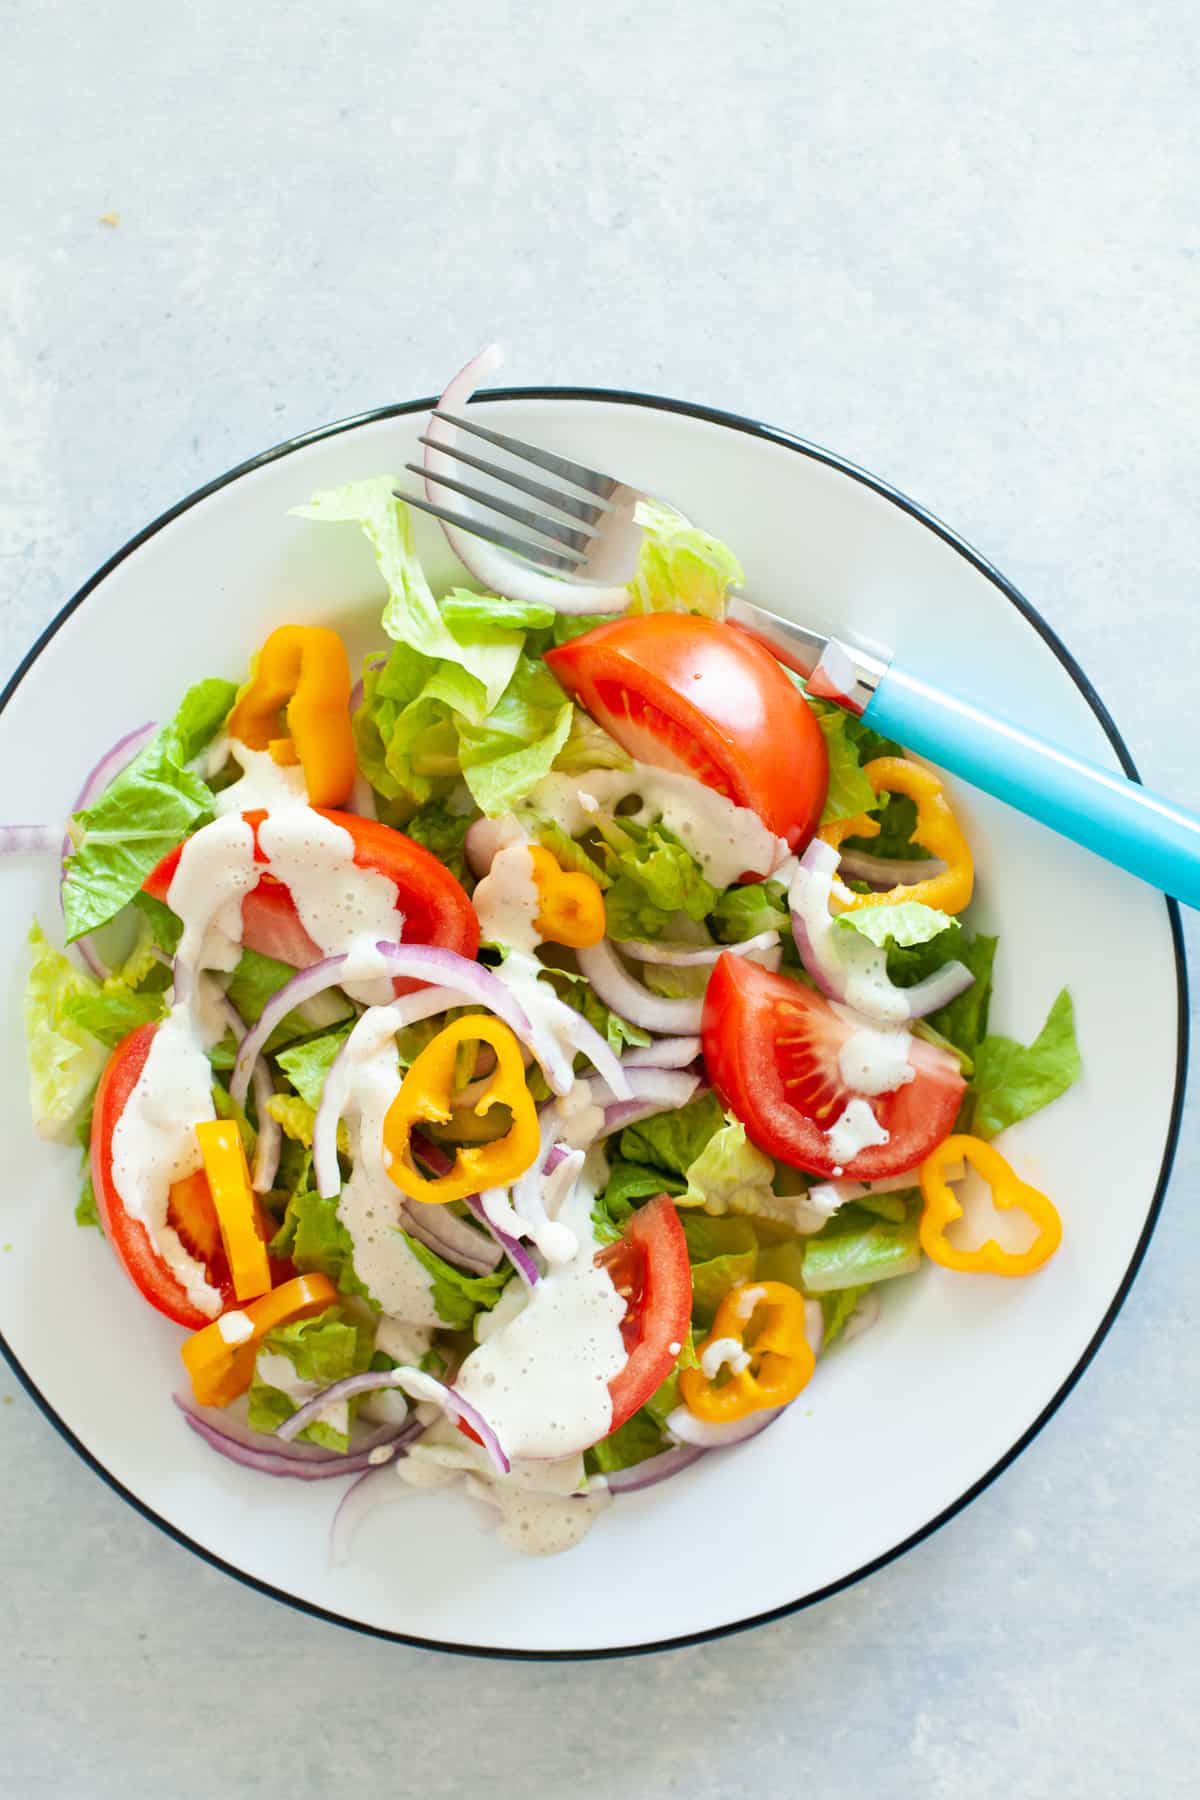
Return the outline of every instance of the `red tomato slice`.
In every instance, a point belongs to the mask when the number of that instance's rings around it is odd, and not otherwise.
[[[837,1054],[853,1029],[817,991],[726,952],[719,958],[706,992],[702,1023],[703,1054],[709,1075],[723,1104],[741,1119],[753,1141],[768,1154],[804,1170],[830,1178],[839,1169],[848,1178],[871,1181],[912,1169],[952,1131],[965,1085],[956,1057],[915,1037],[908,1056],[917,1073],[911,1083],[870,1100],[878,1121],[891,1134],[887,1143],[866,1148],[842,1166],[831,1154],[826,1133],[854,1094],[842,1081]]]
[[[650,1398],[672,1371],[689,1326],[693,1297],[686,1239],[674,1203],[664,1193],[635,1212],[621,1240],[597,1254],[597,1262],[605,1268],[618,1292],[628,1296],[628,1307],[620,1329],[630,1357],[621,1372],[608,1383],[613,1410],[610,1431],[615,1431]]]
[[[348,832],[354,841],[354,865],[381,873],[397,885],[397,912],[402,915],[405,942],[438,945],[474,960],[479,946],[478,918],[468,896],[453,874],[420,844],[383,824],[339,811],[317,809],[321,815]],[[299,968],[320,960],[323,953],[304,928],[288,889],[269,875],[269,859],[256,843],[256,856],[264,865],[264,874],[257,887],[242,900],[243,942],[248,948]],[[170,852],[145,880],[144,890],[165,903],[183,845]],[[423,984],[402,977],[394,983],[398,995]],[[265,814],[254,812],[243,815],[256,831]]]
[[[157,1251],[144,1225],[128,1215],[114,1183],[112,1145],[113,1132],[147,1061],[156,1026],[148,1023],[131,1033],[114,1050],[101,1077],[95,1097],[90,1144],[91,1172],[99,1216],[108,1240],[124,1270],[149,1304],[182,1326],[195,1330],[213,1322],[190,1302],[182,1286]],[[221,1282],[213,1259],[214,1284],[223,1288],[223,1304],[232,1303],[232,1288]],[[189,1243],[188,1247],[199,1253],[205,1246]]]
[[[818,827],[828,784],[828,757],[817,719],[782,667],[761,644],[722,622],[687,615],[663,613],[624,618],[600,626],[547,653],[545,660],[561,683],[629,753],[654,766],[684,772],[759,815],[771,831],[786,839],[790,849],[803,849]]]

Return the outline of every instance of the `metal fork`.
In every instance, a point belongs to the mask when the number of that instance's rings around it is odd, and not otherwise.
[[[757,638],[781,661],[804,676],[810,695],[836,702],[878,731],[1191,906],[1200,906],[1200,817],[1146,791],[1138,782],[1047,740],[978,703],[948,692],[897,665],[891,654],[846,643],[759,607],[739,594],[728,596],[726,619]],[[627,584],[636,567],[639,533],[633,519],[635,505],[654,496],[571,459],[483,426],[473,418],[436,409],[431,416],[494,447],[511,460],[555,478],[552,483],[425,435],[420,442],[537,503],[533,508],[464,480],[439,474],[434,485],[463,497],[473,510],[465,512],[413,495],[400,495],[407,503],[557,575],[614,586]],[[426,470],[410,462],[405,468],[425,481]]]

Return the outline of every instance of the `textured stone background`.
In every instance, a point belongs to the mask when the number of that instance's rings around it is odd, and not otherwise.
[[[513,0],[156,3],[125,0],[94,8],[0,0],[4,60],[0,379],[0,655],[7,667],[92,569],[158,510],[250,453],[299,429],[432,387],[485,337],[505,338],[512,382],[594,382],[692,397],[790,426],[894,480],[975,541],[1042,607],[1098,683],[1150,783],[1195,801],[1197,455],[1197,27],[1189,4],[781,0],[513,4]],[[1012,1470],[974,1506],[900,1563],[823,1607],[753,1634],[653,1659],[568,1668],[481,1664],[383,1646],[288,1612],[219,1576],[151,1529],[95,1479],[1,1372],[0,1705],[6,1791],[36,1800],[374,1793],[670,1796],[1080,1797],[1195,1793],[1197,1590],[1196,1128],[1186,1129],[1167,1208],[1133,1296],[1079,1391]],[[1152,678],[1128,654],[1135,628],[1163,653]]]

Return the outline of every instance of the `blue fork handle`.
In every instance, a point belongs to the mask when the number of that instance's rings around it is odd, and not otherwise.
[[[1200,907],[1200,817],[1155,795],[1117,771],[1107,769],[970,702],[946,693],[893,664],[887,667],[862,715],[866,724],[1154,886],[1193,907]]]

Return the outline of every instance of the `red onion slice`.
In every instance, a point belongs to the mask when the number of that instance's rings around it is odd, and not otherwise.
[[[743,942],[727,945],[702,946],[634,940],[612,940],[623,955],[640,962],[683,967],[713,966],[724,951],[745,956],[775,948],[780,942],[778,930],[766,930]]]
[[[548,607],[559,613],[583,615],[624,611],[630,603],[630,590],[624,586],[607,586],[583,580],[553,577],[494,545],[443,521],[442,528],[454,554],[487,592]],[[464,502],[452,491],[441,490],[438,476],[456,477],[461,471],[439,445],[453,449],[458,438],[454,426],[436,417],[429,418],[424,464],[426,494],[432,504],[461,508]],[[497,345],[488,346],[469,362],[450,383],[438,401],[438,410],[456,414],[465,408],[477,386],[500,366],[504,358]]]
[[[699,1036],[661,1038],[647,1046],[639,1047],[626,1053],[622,1060],[622,1064],[626,1071],[642,1068],[659,1069],[674,1069],[687,1068],[701,1053],[701,1040]]]
[[[386,1423],[365,1429],[357,1422],[352,1426],[349,1451],[344,1453],[316,1444],[298,1442],[283,1444],[274,1435],[258,1432],[229,1410],[202,1406],[188,1390],[181,1390],[172,1396],[173,1402],[184,1415],[206,1427],[217,1436],[256,1455],[274,1459],[285,1457],[293,1463],[326,1463],[338,1465],[334,1472],[344,1472],[347,1459],[367,1456],[373,1450],[396,1443],[402,1438],[408,1442],[421,1428],[412,1417],[397,1423]]]
[[[282,1128],[268,1111],[268,1103],[275,1091],[266,1064],[260,1060],[255,1064],[252,1077],[258,1121],[255,1156],[252,1174],[252,1185],[256,1193],[265,1193],[271,1190],[278,1169],[282,1144]],[[237,1044],[242,1044],[246,1034],[246,1026],[240,1014],[225,995],[221,1000],[219,1009],[226,1020]]]
[[[714,1423],[700,1420],[682,1405],[671,1411],[666,1420],[666,1430],[673,1437],[699,1451],[723,1448],[742,1443],[758,1435],[776,1421],[787,1408],[783,1407],[753,1412],[744,1418],[724,1423]]]
[[[697,1033],[700,1028],[703,1005],[703,998],[669,999],[656,995],[631,975],[621,963],[609,941],[605,939],[590,948],[580,949],[576,953],[579,967],[601,1000],[615,1012],[643,1029],[666,1034]]]
[[[384,1479],[394,1475],[394,1466],[390,1462],[378,1467],[368,1467],[341,1496],[330,1527],[330,1559],[338,1567],[348,1561],[354,1538],[365,1517],[389,1500],[398,1502],[414,1490],[394,1479],[389,1482]]]
[[[838,852],[817,837],[806,848],[788,894],[794,938],[805,969],[827,998],[849,1005],[869,1019],[890,1026],[910,1021],[942,1007],[972,985],[975,977],[961,962],[951,961],[913,987],[899,988],[892,983],[886,972],[886,952],[856,932],[840,927],[829,910],[829,897],[839,863]]]
[[[589,1482],[597,1485],[602,1480],[609,1493],[632,1493],[653,1487],[691,1466],[706,1453],[702,1447],[680,1444],[635,1465],[600,1477],[591,1477]]]
[[[472,1274],[481,1275],[489,1274],[498,1266],[504,1246],[497,1242],[489,1225],[487,1237],[442,1206],[407,1201],[401,1204],[399,1222],[404,1229],[447,1262]]]
[[[310,1424],[330,1405],[365,1393],[393,1387],[399,1388],[412,1399],[437,1405],[449,1416],[468,1425],[475,1433],[499,1473],[508,1475],[511,1465],[493,1429],[473,1405],[455,1390],[414,1367],[402,1366],[387,1372],[367,1372],[337,1381],[305,1403],[279,1427],[276,1436],[288,1442]]]
[[[185,1423],[212,1448],[228,1460],[242,1467],[276,1477],[288,1477],[306,1481],[324,1480],[362,1473],[373,1467],[370,1458],[374,1451],[339,1456],[335,1453],[330,1461],[299,1461],[290,1451],[272,1450],[259,1451],[214,1428],[208,1421],[189,1413],[184,1414]],[[397,1437],[389,1448],[400,1444]],[[264,1443],[273,1444],[275,1440],[267,1438]]]
[[[541,1278],[536,1264],[519,1240],[493,1223],[486,1212],[481,1196],[475,1195],[467,1198],[465,1204],[480,1221],[512,1264],[520,1277],[531,1289]]]
[[[885,891],[897,886],[908,886],[927,879],[931,879],[945,872],[946,864],[939,858],[901,860],[879,857],[860,851],[843,850],[841,854],[840,873],[845,877],[866,882],[876,890]]]

